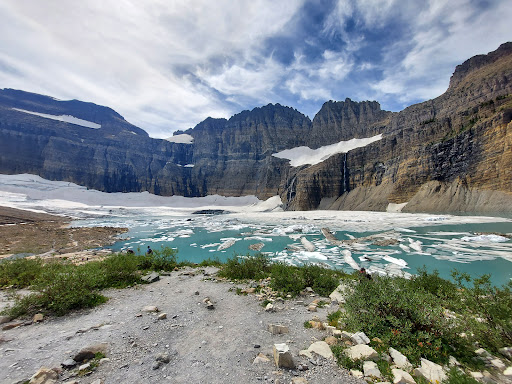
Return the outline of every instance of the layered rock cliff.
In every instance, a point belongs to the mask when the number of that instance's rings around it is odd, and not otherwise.
[[[103,191],[145,191],[165,195],[201,196],[215,193],[228,196],[253,195],[263,198],[280,195],[286,209],[328,209],[385,210],[389,203],[407,204],[404,209],[410,211],[431,211],[512,212],[512,43],[506,43],[490,54],[473,57],[456,68],[447,91],[435,99],[411,106],[398,113],[383,111],[377,102],[331,101],[325,103],[312,121],[296,110],[276,104],[242,112],[228,119],[207,119],[185,133],[193,137],[191,145],[150,138],[144,131],[130,124],[112,109],[78,101],[59,101],[48,97],[15,90],[0,90],[0,173],[33,173],[49,179],[70,181]],[[289,161],[272,155],[284,150],[304,146],[314,149],[355,138],[368,138],[379,134],[383,137],[370,144],[331,156],[314,165],[291,166]],[[55,120],[55,116],[69,115],[90,123],[90,127],[69,119]]]

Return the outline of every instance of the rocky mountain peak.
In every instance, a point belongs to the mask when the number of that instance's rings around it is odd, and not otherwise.
[[[450,80],[450,84],[449,88],[453,88],[460,84],[468,75],[472,73],[485,66],[487,66],[499,60],[504,57],[512,55],[512,42],[507,42],[502,44],[494,51],[490,52],[486,55],[477,55],[472,57],[461,64],[456,66],[455,70]]]

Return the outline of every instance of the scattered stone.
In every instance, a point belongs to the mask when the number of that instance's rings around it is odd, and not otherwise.
[[[365,360],[375,360],[379,358],[378,353],[372,348],[363,344],[361,344],[348,348],[344,351],[347,356],[352,360],[364,359]]]
[[[267,356],[262,353],[259,353],[256,357],[253,362],[253,364],[265,363],[270,362],[270,360]]]
[[[55,370],[44,367],[42,367],[29,379],[29,384],[53,384],[57,382],[58,378],[58,374]]]
[[[363,333],[365,332],[358,332],[353,334],[352,333],[351,339],[352,341],[355,345],[364,344],[366,345],[370,343],[370,339]]]
[[[256,344],[255,343],[254,348],[257,348],[255,349],[262,347],[258,344]]]
[[[478,348],[480,349],[475,350],[475,354],[476,354],[481,357],[488,359],[490,359],[494,357],[488,352],[484,349],[482,348]]]
[[[248,294],[252,294],[256,292],[256,288],[248,288],[244,289],[240,292]]]
[[[503,375],[508,376],[512,376],[512,366],[511,366],[509,367],[508,367],[504,370]]]
[[[44,315],[40,313],[36,313],[38,314],[35,314],[32,321],[35,323],[42,322],[44,318]]]
[[[75,360],[71,359],[68,359],[61,363],[62,368],[69,369],[74,367],[78,364],[77,363]]]
[[[389,353],[392,358],[394,363],[397,367],[406,371],[410,371],[413,367],[411,363],[409,361],[407,357],[395,349],[391,347],[389,349]]]
[[[440,383],[447,378],[446,374],[441,366],[426,359],[421,358],[421,367],[414,369],[414,375],[417,376],[422,377],[433,383],[438,382]]]
[[[358,370],[352,369],[351,371],[350,369],[350,374],[355,377],[361,379],[365,378],[364,377],[363,373],[362,372]]]
[[[335,345],[338,343],[338,339],[336,337],[332,336],[329,336],[325,338],[325,342],[330,346]]]
[[[24,325],[24,323],[22,322],[15,322],[7,324],[2,327],[2,330],[8,330]]]
[[[470,376],[475,379],[478,380],[480,380],[484,378],[484,375],[480,372],[469,372]]]
[[[80,350],[77,355],[76,355],[72,358],[77,362],[81,362],[87,359],[88,360],[92,359],[95,357],[96,353],[99,353],[106,354],[108,348],[108,344],[106,343],[100,343],[92,345],[91,345]]]
[[[157,306],[145,306],[144,308],[143,306],[142,312],[146,312],[150,313],[154,312],[158,312],[159,310]]]
[[[461,366],[461,364],[457,361],[455,357],[451,356],[449,356],[449,364],[448,362],[449,367]]]
[[[81,371],[87,370],[91,368],[91,364],[90,363],[86,363],[84,364],[79,366],[78,370]]]
[[[152,369],[155,370],[159,369],[162,363],[158,361],[154,361],[152,365]]]
[[[289,328],[287,326],[276,324],[268,324],[268,330],[272,335],[285,334],[289,332]]]
[[[156,354],[155,360],[162,363],[166,364],[170,362],[170,355],[167,353],[161,353],[157,355]]]
[[[159,319],[157,320],[163,320],[167,318],[167,314],[166,313],[162,313],[160,314],[159,314],[157,318]]]
[[[298,370],[300,371],[304,371],[309,370],[309,367],[307,365],[303,364],[299,364],[297,367]]]
[[[393,380],[393,384],[416,384],[416,383],[412,376],[407,372],[401,369],[392,368],[392,373],[394,378]]]
[[[275,311],[274,306],[272,303],[268,303],[265,308],[265,311],[268,312],[273,312]]]
[[[195,291],[194,294],[195,295],[197,296],[201,293],[199,291]]]
[[[157,281],[160,280],[160,277],[158,273],[156,272],[152,272],[148,274],[142,277],[141,276],[141,280],[148,283],[152,283]]]
[[[0,318],[0,324],[8,323],[8,322],[12,320],[12,317],[11,316],[1,315]]]
[[[346,331],[342,331],[341,334],[341,339],[344,341],[351,341],[352,334],[351,333]]]
[[[299,356],[308,358],[309,359],[313,359],[313,357],[312,353],[308,350],[302,350],[300,351],[299,352]]]
[[[323,324],[320,321],[310,320],[309,323],[312,327],[312,328],[317,329],[321,329],[323,328]]]
[[[497,359],[494,359],[490,360],[490,364],[495,368],[500,369],[498,370],[503,371],[506,369],[506,365],[501,360],[496,358]]]
[[[314,293],[314,290],[310,287],[306,287],[305,290],[307,293]]]
[[[104,383],[103,380],[99,379],[97,379],[92,382],[90,383],[93,384],[102,384]]]
[[[498,350],[501,354],[510,359],[512,359],[512,347],[503,347],[505,348],[501,348]],[[0,318],[0,324],[2,323],[1,319],[1,315]]]
[[[313,303],[311,303],[308,307],[308,311],[313,312],[317,312],[317,305]]]
[[[274,360],[277,367],[280,368],[287,368],[291,369],[295,368],[295,363],[287,345],[284,343],[280,344],[274,344],[273,349]]]
[[[295,377],[291,379],[291,384],[306,384],[308,383],[306,379],[302,377]]]
[[[363,368],[364,376],[367,377],[372,377],[381,378],[381,373],[376,363],[372,361],[364,361],[363,364]]]
[[[310,345],[308,349],[309,352],[318,354],[319,355],[326,359],[333,359],[333,354],[328,344],[324,341],[319,341]]]

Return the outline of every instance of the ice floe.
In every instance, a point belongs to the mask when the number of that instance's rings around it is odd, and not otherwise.
[[[492,234],[486,234],[488,235],[469,236],[465,236],[461,238],[462,241],[471,242],[497,242],[497,243],[509,241],[509,238],[503,236]]]

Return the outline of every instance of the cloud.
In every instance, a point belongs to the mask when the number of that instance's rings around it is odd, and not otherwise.
[[[77,2],[26,0],[5,0],[0,3],[0,86],[47,94],[62,99],[76,98],[112,107],[130,121],[157,137],[168,137],[173,130],[190,128],[207,117],[228,117],[237,112],[271,102],[288,105],[313,115],[327,99],[368,98],[379,100],[385,108],[397,110],[408,104],[437,96],[445,90],[455,65],[476,54],[496,49],[501,43],[512,39],[509,21],[512,17],[512,4],[507,0],[484,1],[478,0],[413,0],[406,2],[395,0],[298,0],[282,2],[267,0],[168,1],[164,0],[92,0]]]

